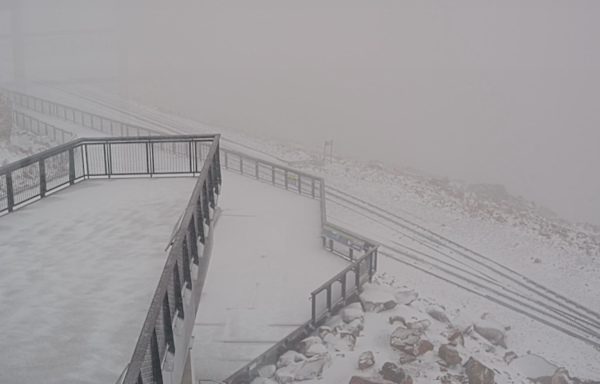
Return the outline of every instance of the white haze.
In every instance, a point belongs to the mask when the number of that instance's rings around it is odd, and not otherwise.
[[[505,185],[511,193],[525,196],[571,220],[600,223],[600,180],[598,176],[600,133],[600,10],[597,1],[427,1],[416,4],[402,1],[300,0],[173,1],[120,1],[113,3],[94,1],[25,0],[24,25],[26,30],[119,27],[118,37],[113,41],[113,59],[78,66],[78,71],[89,69],[89,77],[118,75],[116,52],[126,53],[130,95],[207,122],[318,146],[333,137],[336,152],[405,166],[456,179]],[[2,42],[2,69],[11,50],[5,38]],[[57,61],[41,55],[35,59],[35,68],[43,68],[44,60]],[[6,33],[6,13],[0,33]]]

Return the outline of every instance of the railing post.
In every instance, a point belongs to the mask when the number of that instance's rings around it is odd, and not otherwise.
[[[7,194],[7,204],[8,212],[12,212],[13,211],[14,203],[14,194],[13,189],[12,174],[11,170],[6,173]]]
[[[355,269],[355,285],[357,289],[357,291],[359,291],[360,285],[360,263],[357,263]]]
[[[332,286],[330,285],[328,285],[326,289],[327,293],[327,305],[328,311],[331,315],[332,300],[332,296],[331,291]]]
[[[75,168],[74,149],[71,147],[68,152],[69,154],[69,182],[72,186],[73,185],[75,181]]]
[[[316,295],[314,294],[312,294],[312,299],[311,297],[312,305],[312,318],[313,326],[316,322]]]
[[[349,247],[349,256],[351,261],[354,261],[353,252],[353,248]]]
[[[158,342],[156,332],[156,328],[153,331],[150,348],[151,347],[152,370],[154,382],[156,384],[163,384],[163,380],[162,373],[161,364],[158,346]]]
[[[40,196],[41,198],[45,197],[45,196],[47,189],[46,181],[45,162],[43,158],[39,162],[39,173],[40,181],[39,179],[40,187]]]
[[[329,239],[329,249],[332,253],[334,249],[334,243],[332,239]]]
[[[374,274],[373,265],[373,253],[371,253],[371,255],[369,257],[369,282],[372,283],[372,279]]]
[[[346,295],[346,274],[345,272],[341,279],[340,283],[341,281],[342,296],[344,301],[344,305],[347,298]]]

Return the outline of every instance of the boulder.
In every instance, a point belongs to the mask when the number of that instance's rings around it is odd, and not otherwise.
[[[351,380],[350,380],[349,384],[395,384],[394,382],[377,377],[370,377],[352,376]]]
[[[465,368],[469,383],[470,384],[494,384],[495,374],[493,370],[488,368],[472,357],[471,357],[464,366]]]
[[[355,320],[351,322],[346,325],[345,329],[357,337],[359,336],[361,331],[364,329],[364,325],[362,320],[358,319],[355,319]]]
[[[452,332],[448,337],[448,339],[452,345],[460,345],[464,347],[464,337],[463,333],[460,330],[456,329],[452,331]]]
[[[431,324],[430,320],[426,319],[424,319],[419,321],[413,322],[406,322],[405,324],[408,329],[415,329],[423,331],[427,329]]]
[[[278,369],[289,365],[293,363],[301,362],[302,361],[306,359],[307,358],[303,355],[295,351],[288,351],[281,355],[277,362],[276,366]]]
[[[440,347],[438,353],[439,357],[443,359],[449,366],[460,364],[462,360],[458,352],[455,347],[449,344],[445,344]]]
[[[302,362],[299,367],[295,372],[294,380],[299,381],[315,379],[321,376],[324,367],[326,363],[330,362],[330,357],[328,353],[324,353],[310,358]]]
[[[494,345],[500,346],[506,348],[506,343],[505,341],[506,337],[504,329],[501,325],[488,320],[483,320],[475,323],[473,327],[476,332],[483,337],[489,341]]]
[[[442,307],[435,305],[430,305],[426,307],[426,313],[430,316],[436,320],[446,324],[450,324],[451,323],[447,316],[446,315],[444,310]]]
[[[289,362],[288,365],[282,367],[276,370],[274,377],[279,384],[286,384],[295,381],[309,380],[319,378],[326,363],[330,361],[330,357],[328,353],[319,355],[297,362]]]
[[[345,307],[340,311],[340,315],[344,323],[350,323],[358,319],[362,321],[360,322],[364,321],[364,313],[362,309],[362,308],[349,307]]]
[[[259,368],[258,371],[259,376],[263,378],[272,378],[276,370],[276,366],[271,364],[272,365],[266,365]]]
[[[348,331],[340,331],[327,334],[323,340],[326,346],[333,349],[337,351],[353,351],[356,343],[356,336]]]
[[[505,353],[504,358],[503,358],[506,363],[509,364],[515,359],[518,357],[515,352],[510,351]]]
[[[405,353],[401,353],[400,355],[400,359],[399,360],[400,364],[405,365],[403,364],[408,364],[417,360],[416,356],[414,356],[410,354]]]
[[[434,345],[431,342],[427,340],[422,339],[417,342],[417,343],[413,349],[413,354],[416,356],[420,356],[424,354],[429,351],[431,351],[434,349]]]
[[[274,377],[279,384],[287,384],[293,382],[295,378],[296,371],[302,363],[291,362],[287,365],[279,368],[275,371]]]
[[[412,379],[402,368],[391,362],[385,362],[380,372],[383,378],[397,384],[405,384],[412,383]]]
[[[418,298],[418,294],[416,291],[412,290],[408,290],[406,291],[398,291],[394,293],[394,297],[396,298],[396,302],[401,305],[408,305],[410,304]]]
[[[368,368],[369,368],[375,364],[375,360],[374,357],[373,352],[369,351],[365,352],[363,352],[359,357],[358,363],[358,367],[360,370],[364,370]]]
[[[422,332],[419,330],[412,330],[399,327],[392,334],[390,338],[390,345],[394,348],[399,350],[403,352],[413,354],[413,349],[420,339]]]
[[[405,326],[406,326],[406,322],[404,318],[404,317],[396,315],[394,316],[390,316],[389,319],[390,324],[394,324],[395,322],[399,322]]]
[[[305,356],[310,358],[311,357],[327,353],[327,347],[323,344],[313,344],[308,348],[304,354]]]
[[[312,336],[305,339],[301,341],[297,344],[297,351],[300,353],[305,355],[309,348],[316,344],[321,344],[324,342],[321,338],[316,336]]]
[[[322,340],[324,338],[326,334],[331,333],[332,333],[332,328],[326,326],[322,326],[317,329],[317,333]]]
[[[328,328],[332,329],[338,326],[345,324],[341,316],[342,315],[335,315],[326,319],[325,323],[323,325]]]
[[[373,312],[377,313],[386,310],[393,309],[397,304],[395,296],[392,293],[377,289],[369,285],[365,287],[363,291],[359,296],[363,306],[365,312]]]
[[[530,354],[512,360],[509,365],[515,370],[531,380],[535,380],[542,377],[552,377],[558,369],[558,367],[552,364],[540,356]]]

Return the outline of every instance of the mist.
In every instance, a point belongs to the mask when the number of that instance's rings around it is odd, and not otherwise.
[[[320,147],[324,140],[334,139],[334,150],[340,154],[419,169],[432,174],[475,183],[503,184],[512,194],[524,196],[570,220],[600,223],[600,179],[596,176],[599,159],[600,48],[599,5],[592,1],[481,1],[421,2],[417,5],[396,1],[218,1],[174,2],[26,1],[24,9],[24,29],[117,28],[111,38],[93,40],[95,49],[71,48],[79,59],[66,63],[49,54],[29,61],[30,72],[55,78],[127,78],[126,95],[216,125]],[[10,56],[3,54],[3,69]],[[7,53],[5,40],[1,49]]]

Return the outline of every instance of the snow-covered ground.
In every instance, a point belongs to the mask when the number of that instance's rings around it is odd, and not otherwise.
[[[193,352],[195,360],[196,378],[203,379],[223,380],[242,367],[310,319],[311,314],[310,293],[348,265],[347,261],[324,250],[321,246],[319,201],[270,186],[231,172],[224,172],[222,194],[219,200],[221,212],[216,225],[211,263],[200,304],[194,333],[195,339]]]
[[[0,335],[0,383],[114,383],[130,360],[151,300],[167,256],[165,249],[174,226],[186,205],[197,178],[155,178],[151,179],[89,180],[75,185],[0,218],[0,321],[2,328]]]
[[[265,156],[295,165],[304,171],[324,176],[328,184],[373,203],[390,212],[427,228],[515,270],[599,312],[598,296],[600,289],[597,283],[600,279],[600,228],[592,225],[571,223],[557,217],[547,210],[523,199],[508,195],[502,187],[486,185],[472,185],[422,173],[417,171],[378,163],[371,163],[335,156],[332,164],[322,167],[315,162],[301,163],[296,162],[319,158],[322,149],[309,148],[242,133],[226,127],[213,127],[128,101],[128,110],[149,119],[142,125],[183,133],[222,132],[224,146],[236,144],[236,148],[249,151],[250,156],[260,152]],[[395,267],[382,261],[380,271],[390,270],[402,280],[422,282],[418,286],[423,296],[433,298],[455,311],[459,309],[471,311],[476,317],[487,311],[504,324],[516,324],[513,331],[520,336],[509,339],[515,350],[537,353],[568,369],[575,377],[600,379],[598,353],[584,344],[567,338],[541,324],[507,311],[493,303],[462,291],[448,284],[426,276],[409,267]],[[359,233],[383,233],[380,225],[373,220],[328,203],[329,217],[356,228]],[[62,94],[63,102],[93,112],[108,111],[108,106],[100,107],[89,99],[84,100]],[[107,95],[102,95],[103,103],[112,99],[114,105],[124,104]],[[60,92],[46,89],[43,96],[49,97]],[[113,116],[121,114],[113,111]]]
[[[56,145],[56,143],[54,143],[47,138],[38,136],[28,131],[14,127],[12,131],[10,143],[0,142],[0,167],[48,149]]]

